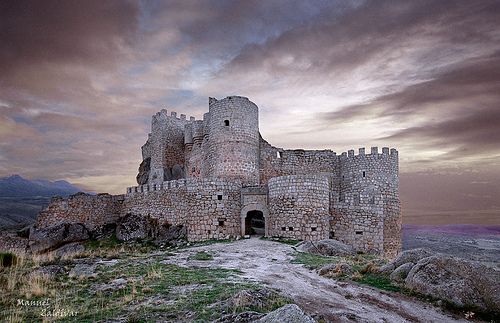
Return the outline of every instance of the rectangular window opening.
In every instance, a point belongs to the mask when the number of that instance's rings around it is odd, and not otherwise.
[[[222,200],[223,196],[221,195],[217,195],[217,199],[220,200]]]
[[[330,240],[331,239],[335,238],[335,232],[334,231],[330,231],[329,236]]]
[[[282,231],[286,231],[286,227],[282,227],[281,229]]]
[[[355,234],[358,235],[363,235],[363,231],[355,231]]]
[[[293,231],[293,227],[289,227],[289,231]]]
[[[311,227],[311,231],[315,231],[318,229],[315,227]]]
[[[226,221],[220,220],[218,222],[219,226],[224,226],[225,222]]]
[[[363,177],[366,177],[366,172],[364,170],[362,174],[363,174]]]

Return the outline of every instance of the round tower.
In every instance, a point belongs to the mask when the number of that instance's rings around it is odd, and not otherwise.
[[[221,100],[210,98],[209,102],[208,143],[208,150],[209,158],[208,173],[210,177],[229,178],[240,179],[244,185],[255,185],[259,184],[259,138],[258,115],[258,107],[247,98],[238,96],[231,96]]]

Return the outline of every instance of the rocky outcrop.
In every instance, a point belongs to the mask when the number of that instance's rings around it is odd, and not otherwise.
[[[459,307],[469,307],[485,312],[500,312],[500,272],[475,262],[442,254],[436,254],[428,249],[420,248],[404,252],[395,259],[381,268],[378,272],[389,275],[392,281],[414,292],[445,301]]]
[[[83,224],[79,223],[61,223],[61,224],[49,227],[39,229],[34,227],[30,230],[29,241],[29,246],[32,252],[36,253],[40,253],[54,250],[68,243],[84,241],[89,239],[89,233]]]
[[[280,323],[284,322],[291,323],[315,323],[316,321],[312,318],[306,314],[295,304],[289,304],[269,313],[257,321],[255,322],[264,323]]]
[[[152,240],[158,243],[170,243],[181,240],[185,240],[187,235],[187,231],[185,227],[181,225],[171,225],[167,223],[160,223],[157,219],[129,213],[119,220],[116,229],[116,235],[118,239],[122,241],[143,240]]]
[[[389,274],[397,268],[404,264],[409,263],[416,264],[419,260],[433,255],[434,254],[431,250],[424,248],[420,248],[416,249],[408,250],[403,252],[396,258],[387,264],[381,267],[379,271],[385,274]]]
[[[404,282],[404,286],[410,290],[444,300],[460,307],[470,307],[477,308],[483,311],[500,313],[500,272],[480,264],[445,255],[438,254],[433,256],[422,259],[411,268]]]
[[[141,163],[139,167],[139,172],[136,178],[138,185],[142,185],[147,184],[149,178],[151,158],[145,158]]]
[[[145,217],[138,215],[130,213],[119,219],[116,229],[116,236],[119,240],[123,241],[142,240],[146,239],[151,236],[152,226],[149,219]]]
[[[354,248],[339,241],[330,239],[324,239],[326,240],[315,241],[317,242],[309,241],[305,242],[299,245],[298,250],[300,251],[326,256],[348,256],[356,254]]]
[[[411,262],[408,262],[398,267],[390,274],[390,278],[393,282],[400,283],[404,283],[404,282],[408,274],[415,264]]]

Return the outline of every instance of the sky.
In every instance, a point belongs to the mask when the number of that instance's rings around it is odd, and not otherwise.
[[[352,149],[375,146],[397,148],[400,156],[400,189],[405,223],[457,223],[500,224],[500,25],[500,1],[384,1],[280,1],[185,1],[76,1],[19,1],[0,1],[0,176],[19,174],[25,177],[53,180],[64,179],[93,191],[123,194],[126,186],[133,186],[141,158],[140,147],[147,138],[152,114],[163,108],[199,118],[208,110],[208,97],[247,96],[260,107],[260,134],[273,145],[286,148],[331,149],[339,153]]]

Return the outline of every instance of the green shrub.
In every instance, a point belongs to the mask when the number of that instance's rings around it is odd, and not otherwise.
[[[8,252],[1,252],[0,255],[0,267],[10,267],[17,264],[17,257],[15,254]]]

